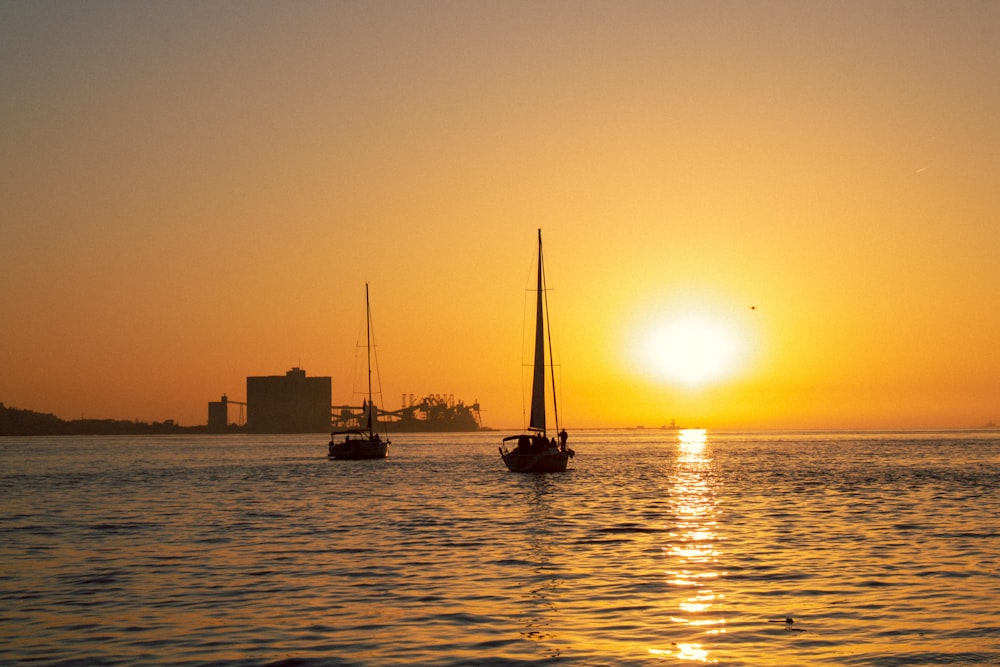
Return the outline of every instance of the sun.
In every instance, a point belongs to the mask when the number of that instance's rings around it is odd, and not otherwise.
[[[720,382],[729,378],[737,372],[746,355],[746,344],[733,324],[721,318],[701,313],[687,313],[668,316],[644,327],[634,351],[637,360],[650,375],[689,387],[699,387]]]

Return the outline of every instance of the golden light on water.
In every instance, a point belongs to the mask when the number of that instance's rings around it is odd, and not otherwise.
[[[708,662],[708,651],[702,648],[702,645],[698,644],[678,644],[678,650],[677,657],[681,659],[705,662]]]
[[[680,452],[682,456],[695,457],[700,457],[703,453],[707,443],[707,432],[703,429],[683,429],[679,433]]]
[[[715,488],[711,459],[707,452],[707,432],[701,429],[687,429],[679,432],[677,457],[670,475],[670,498],[674,521],[669,543],[663,547],[663,553],[673,567],[666,571],[668,586],[687,592],[678,604],[678,613],[670,617],[670,621],[692,628],[697,628],[709,635],[725,632],[725,619],[712,614],[713,607],[724,597],[708,586],[722,575],[717,568],[717,522],[715,518]],[[707,663],[716,661],[710,657],[709,649],[699,642],[677,643],[674,651],[650,650],[655,655],[669,655],[677,659]]]
[[[704,579],[713,579],[719,576],[717,573],[693,573],[688,571],[680,572],[669,572],[665,573],[674,577],[669,583],[678,586],[692,586],[701,585],[699,580]]]
[[[680,608],[684,611],[694,613],[698,613],[706,611],[711,607],[713,601],[715,601],[717,596],[713,593],[709,591],[705,591],[681,603]],[[696,624],[699,622],[695,621],[691,624]]]
[[[681,643],[676,645],[677,648],[676,653],[669,650],[655,649],[649,649],[649,653],[656,656],[669,657],[673,656],[678,659],[702,662],[712,662],[708,657],[708,651],[699,644]]]

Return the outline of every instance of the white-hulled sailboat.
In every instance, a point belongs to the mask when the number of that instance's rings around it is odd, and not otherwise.
[[[535,332],[531,408],[529,425],[526,433],[505,437],[499,448],[502,459],[511,472],[561,472],[566,470],[568,460],[574,456],[574,451],[566,446],[567,435],[565,429],[560,428],[556,401],[554,364],[552,364],[551,332],[547,329],[549,321],[543,265],[541,229],[538,233],[538,254]],[[545,389],[546,379],[546,343],[548,343],[552,386],[552,406],[555,429],[558,433],[558,444],[556,438],[549,439],[547,434]],[[512,442],[516,444],[512,450],[507,444]]]
[[[378,410],[372,399],[372,326],[368,284],[365,284],[366,301],[366,318],[367,334],[366,338],[367,356],[367,383],[368,396],[363,408],[362,418],[366,428],[332,432],[328,448],[328,457],[334,459],[374,459],[387,457],[389,441],[387,434],[384,440],[376,430]]]

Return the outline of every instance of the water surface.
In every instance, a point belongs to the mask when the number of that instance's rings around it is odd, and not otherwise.
[[[329,461],[324,435],[0,438],[0,663],[395,665],[655,665],[700,662],[728,665],[1000,665],[1000,436],[994,432],[744,434],[637,430],[570,433],[577,456],[564,474],[522,475],[507,472],[496,451],[502,433],[394,435],[389,460]]]

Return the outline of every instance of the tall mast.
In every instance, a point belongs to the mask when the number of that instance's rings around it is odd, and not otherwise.
[[[541,229],[538,229],[538,253],[535,338],[531,413],[529,429],[541,431],[544,435],[546,429],[545,416],[545,351],[544,338],[545,334],[544,321],[543,291],[544,289]]]
[[[367,361],[368,404],[368,422],[369,436],[374,431],[374,421],[373,417],[374,407],[372,403],[371,355],[371,321],[368,283],[366,282],[365,288],[366,292],[366,339]]]

